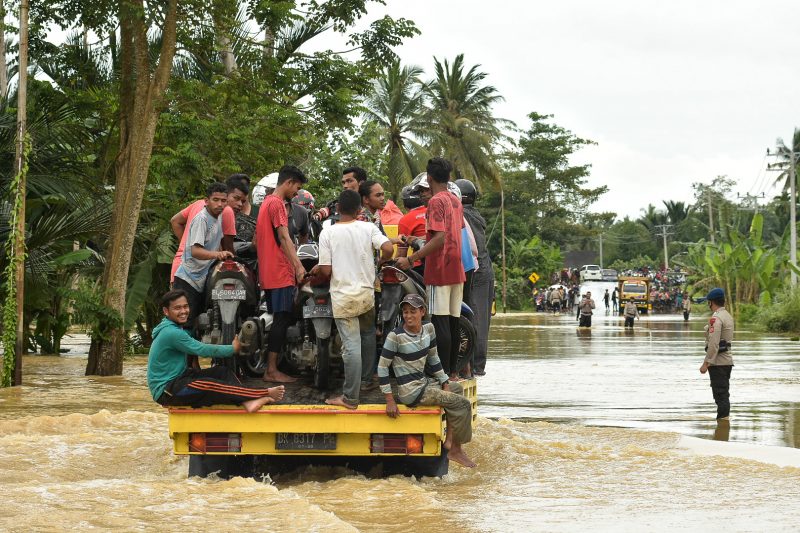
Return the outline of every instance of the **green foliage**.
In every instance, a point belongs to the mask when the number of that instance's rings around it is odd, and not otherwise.
[[[738,319],[740,323],[747,324],[753,324],[758,322],[758,318],[762,308],[755,304],[740,304],[739,309]]]
[[[800,332],[800,289],[786,289],[775,296],[774,302],[770,305],[765,305],[761,306],[756,316],[756,321],[768,331],[775,332],[796,333]]]
[[[652,266],[656,265],[657,261],[648,256],[640,255],[627,260],[618,259],[608,265],[608,268],[617,270],[620,273],[627,270],[635,270],[645,266]]]
[[[20,185],[24,182],[28,169],[28,163],[31,147],[30,137],[27,133],[23,141],[22,166],[20,171],[11,179],[9,192],[11,196],[10,203],[9,230],[5,245],[7,261],[4,271],[5,293],[5,300],[3,306],[3,329],[2,333],[3,355],[3,363],[0,369],[0,387],[7,387],[12,386],[15,363],[15,348],[17,340],[18,318],[16,303],[17,293],[16,275],[17,269],[25,260],[24,243],[22,254],[16,254],[16,242],[21,237],[24,242],[24,236],[19,235],[18,226],[25,200],[25,195],[20,193]]]
[[[494,144],[508,139],[501,128],[514,125],[508,121],[495,117],[491,108],[503,99],[495,87],[483,83],[488,74],[479,70],[480,65],[466,66],[462,53],[452,61],[434,59],[434,79],[424,86],[427,102],[423,120],[419,126],[431,154],[446,157],[453,165],[456,178],[466,178],[477,184],[496,185],[501,177],[494,156]]]
[[[589,188],[586,184],[590,169],[589,165],[570,165],[569,159],[577,151],[593,142],[579,137],[562,127],[552,123],[552,115],[544,115],[534,112],[529,115],[532,124],[519,140],[519,149],[509,155],[503,178],[505,201],[507,236],[517,239],[527,239],[534,235],[539,235],[546,241],[557,243],[564,249],[583,248],[584,241],[596,238],[597,230],[589,226],[588,222],[597,223],[603,220],[602,216],[590,216],[586,214],[590,204],[606,191],[607,187]],[[500,206],[500,191],[493,191],[486,194],[479,204],[487,220],[492,220]],[[490,244],[493,255],[499,253],[499,240]]]
[[[547,285],[555,272],[559,271],[563,263],[563,258],[558,247],[552,244],[545,242],[537,235],[526,240],[515,240],[509,237],[506,247],[507,286],[506,299],[509,307],[516,310],[527,309],[531,306],[530,283],[528,277],[532,272],[536,272],[540,277],[540,284]],[[496,279],[496,290],[500,292],[502,284],[502,268],[496,264],[494,268]],[[500,295],[497,301],[501,301]]]
[[[791,267],[787,252],[789,246],[785,237],[777,247],[765,244],[763,238],[763,216],[757,213],[753,218],[749,233],[743,235],[734,228],[728,230],[728,240],[715,244],[702,242],[690,247],[688,254],[677,262],[690,270],[690,279],[697,288],[708,289],[715,286],[724,287],[732,313],[736,315],[740,304],[769,303],[772,297],[781,291]]]
[[[103,304],[102,290],[98,283],[83,279],[78,282],[77,289],[67,288],[58,289],[63,297],[71,301],[74,308],[73,323],[82,325],[87,327],[93,338],[101,339],[107,341],[106,333],[123,325],[123,317]]]

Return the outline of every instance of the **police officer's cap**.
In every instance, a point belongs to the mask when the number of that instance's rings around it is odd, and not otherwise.
[[[724,290],[720,288],[713,288],[708,294],[706,298],[708,300],[713,300],[724,299],[725,295]]]

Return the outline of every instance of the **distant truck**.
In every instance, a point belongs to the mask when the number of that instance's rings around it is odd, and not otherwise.
[[[640,313],[646,314],[652,311],[652,303],[650,300],[650,287],[651,281],[648,277],[630,276],[620,276],[618,280],[619,314],[623,315],[624,303],[632,298]]]

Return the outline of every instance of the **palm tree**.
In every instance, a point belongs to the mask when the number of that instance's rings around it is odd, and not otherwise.
[[[663,201],[666,211],[667,218],[671,224],[676,225],[687,218],[691,210],[691,208],[681,201]]]
[[[666,212],[658,210],[654,205],[648,204],[647,208],[641,208],[642,214],[637,221],[650,231],[653,232],[656,226],[666,224],[667,222],[667,216]]]
[[[422,135],[419,127],[424,101],[424,93],[419,78],[423,70],[415,66],[401,66],[398,60],[387,68],[381,77],[374,82],[374,92],[365,100],[364,118],[378,125],[387,158],[387,172],[389,189],[396,196],[398,191],[424,168],[424,161],[428,156],[428,151],[411,137],[415,134]]]
[[[459,54],[451,64],[447,59],[442,62],[435,58],[435,79],[424,86],[428,100],[428,108],[426,114],[424,138],[429,142],[431,152],[449,159],[453,164],[455,177],[469,179],[475,182],[494,183],[499,182],[499,172],[493,157],[493,146],[509,138],[501,131],[501,126],[513,126],[512,122],[492,116],[492,107],[503,99],[494,86],[482,84],[487,74],[478,70],[481,65],[475,65],[466,70],[463,54]]]
[[[785,194],[790,188],[790,177],[789,166],[792,159],[790,152],[794,150],[795,154],[794,158],[795,166],[795,180],[797,180],[797,167],[800,166],[800,161],[797,157],[796,154],[800,149],[800,129],[794,129],[791,149],[785,144],[783,140],[779,138],[776,143],[777,147],[775,155],[777,158],[777,162],[769,165],[770,168],[779,169],[783,170],[778,176],[775,181],[775,185],[782,184],[782,190]]]

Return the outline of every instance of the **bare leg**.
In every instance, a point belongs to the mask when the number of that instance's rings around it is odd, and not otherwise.
[[[268,352],[268,366],[263,377],[263,380],[268,382],[289,383],[297,381],[297,378],[289,376],[277,369],[277,360],[278,354],[275,352]]]

